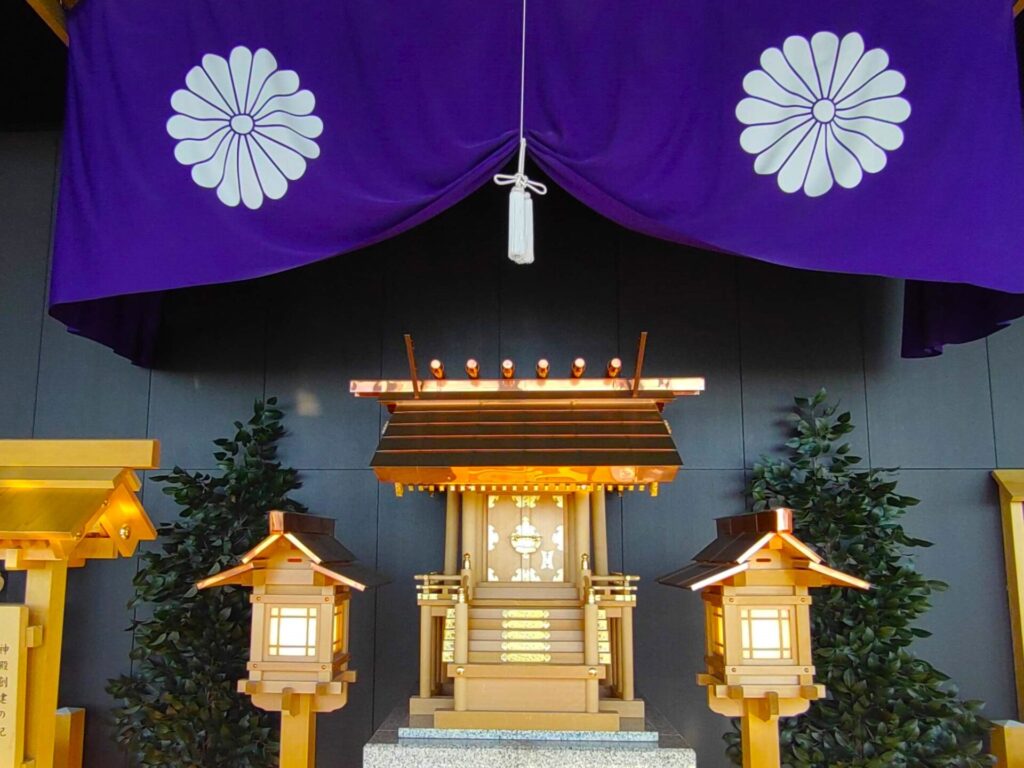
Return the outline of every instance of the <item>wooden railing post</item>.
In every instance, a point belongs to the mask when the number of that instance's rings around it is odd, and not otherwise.
[[[460,590],[458,601],[455,606],[455,613],[454,617],[455,629],[453,660],[457,667],[453,685],[454,711],[466,711],[467,707],[466,694],[466,680],[464,676],[464,665],[468,663],[468,641],[469,629],[468,606],[466,599],[465,590]]]
[[[584,662],[589,667],[588,674],[590,675],[586,681],[586,712],[596,714],[599,710],[599,677],[597,673],[597,666],[599,662],[598,627],[598,607],[593,589],[588,589],[584,609]]]
[[[421,606],[420,629],[420,659],[419,694],[420,698],[428,698],[433,694],[432,673],[434,662],[434,634],[432,624],[431,607],[425,604]]]

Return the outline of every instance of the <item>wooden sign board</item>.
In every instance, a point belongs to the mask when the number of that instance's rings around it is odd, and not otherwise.
[[[24,751],[27,656],[26,635],[29,613],[28,607],[23,605],[0,605],[0,766],[19,766],[23,765]]]

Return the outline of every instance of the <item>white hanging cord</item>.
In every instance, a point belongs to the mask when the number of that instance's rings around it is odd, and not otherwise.
[[[527,0],[523,0],[522,19],[519,137],[519,151],[517,172],[513,174],[499,174],[494,176],[493,180],[497,185],[513,187],[510,193],[508,257],[514,262],[520,264],[527,264],[534,262],[533,239],[533,227],[531,191],[539,195],[545,195],[548,191],[546,185],[529,179],[525,173],[525,166],[527,143],[524,132],[525,85],[526,27]]]

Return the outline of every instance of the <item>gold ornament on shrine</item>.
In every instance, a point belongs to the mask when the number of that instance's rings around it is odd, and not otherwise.
[[[334,519],[274,510],[269,513],[269,536],[242,557],[240,565],[206,578],[197,585],[201,589],[217,586],[240,585],[252,588],[251,645],[247,679],[239,681],[238,690],[251,696],[254,705],[262,709],[282,712],[280,764],[282,768],[310,768],[315,765],[315,713],[338,710],[347,704],[349,683],[356,682],[356,672],[349,668],[349,621],[352,589],[359,591],[384,584],[388,580],[356,562],[356,557],[334,538]]]
[[[825,687],[815,683],[812,653],[810,588],[836,586],[870,589],[870,583],[826,566],[821,557],[794,535],[792,510],[782,508],[761,513],[723,518],[717,521],[718,538],[696,556],[694,563],[658,579],[661,584],[701,592],[705,608],[705,673],[698,675],[697,683],[707,688],[710,709],[722,715],[741,718],[744,768],[777,768],[780,764],[777,719],[805,713],[811,701],[824,697]]]

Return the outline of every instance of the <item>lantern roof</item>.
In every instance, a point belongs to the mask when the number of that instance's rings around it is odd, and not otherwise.
[[[140,542],[156,539],[156,531],[137,496],[141,484],[134,470],[154,468],[159,465],[159,444],[153,440],[0,440],[0,555],[14,568],[18,560],[65,559],[72,565],[80,565],[89,558],[131,557]]]
[[[361,591],[387,583],[388,579],[371,569],[356,562],[356,557],[339,541],[334,537],[335,523],[334,519],[307,514],[274,510],[268,514],[269,535],[243,556],[239,565],[208,577],[197,584],[198,588],[232,585],[253,586],[255,574],[265,569],[271,558],[279,554],[282,549],[289,549],[304,556],[311,570],[325,577],[328,581]]]
[[[658,582],[666,585],[695,591],[717,585],[730,584],[737,577],[750,569],[758,554],[766,550],[786,550],[791,556],[792,568],[807,571],[807,586],[844,586],[866,589],[871,588],[868,582],[827,566],[816,552],[793,534],[793,510],[780,508],[771,511],[720,518],[716,521],[718,537],[694,557],[693,563],[659,578]]]

